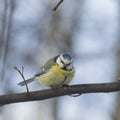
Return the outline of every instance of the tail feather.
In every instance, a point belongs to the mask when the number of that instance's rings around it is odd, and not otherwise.
[[[25,81],[21,81],[23,82],[18,83],[18,85],[23,86],[26,84],[28,84],[33,81],[34,81],[34,78],[31,78]]]

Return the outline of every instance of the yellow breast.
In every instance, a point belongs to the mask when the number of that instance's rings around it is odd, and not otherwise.
[[[69,83],[72,79],[74,75],[75,71],[74,67],[72,70],[68,71],[61,69],[58,65],[54,65],[49,71],[44,74],[41,75],[36,77],[37,78],[34,78],[40,82],[40,84],[47,86],[58,86],[64,84],[69,84]]]

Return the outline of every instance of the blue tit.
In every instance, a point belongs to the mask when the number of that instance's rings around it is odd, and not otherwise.
[[[75,68],[73,66],[73,60],[70,54],[66,53],[62,53],[50,59],[40,68],[39,72],[34,75],[35,76],[27,80],[25,84],[25,81],[18,83],[18,85],[24,86],[27,83],[27,84],[35,80],[37,80],[41,85],[48,86],[53,88],[60,87],[64,85],[68,85],[71,81],[74,76],[75,72]]]

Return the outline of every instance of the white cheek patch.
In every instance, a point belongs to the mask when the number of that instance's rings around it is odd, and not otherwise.
[[[58,57],[56,61],[56,62],[60,67],[61,68],[65,67],[64,66],[59,57]]]

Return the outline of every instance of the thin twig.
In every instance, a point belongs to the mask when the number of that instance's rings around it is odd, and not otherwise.
[[[53,11],[56,11],[59,6],[61,5],[64,0],[60,0],[57,4],[53,9]]]
[[[22,65],[22,72],[15,66],[14,65],[14,69],[18,71],[18,72],[21,76],[23,79],[24,80],[27,92],[27,96],[28,95],[30,94],[28,86],[25,79],[24,74],[23,76],[24,67]]]

